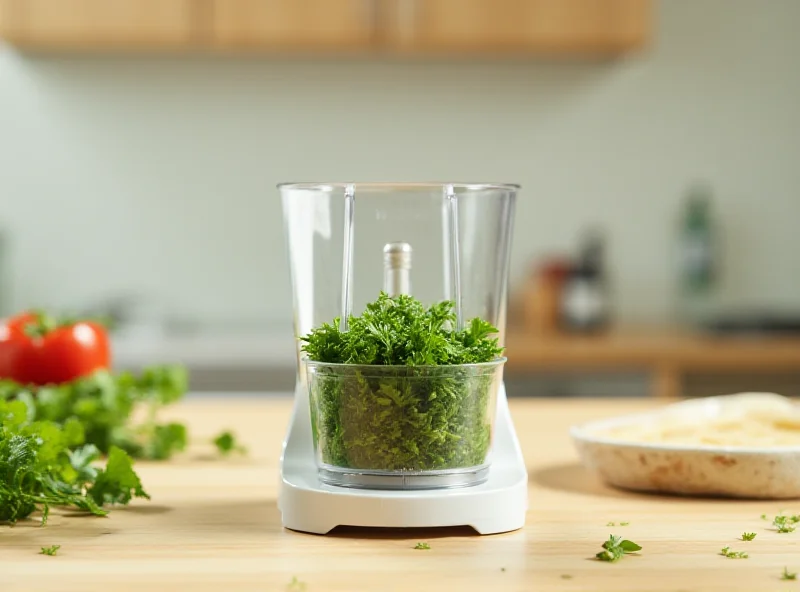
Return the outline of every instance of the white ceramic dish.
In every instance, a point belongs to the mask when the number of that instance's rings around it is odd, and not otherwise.
[[[606,435],[607,431],[634,425],[641,427],[650,423],[656,424],[666,418],[684,418],[694,423],[717,418],[734,405],[764,403],[785,405],[793,413],[799,409],[788,400],[777,395],[762,393],[744,393],[679,402],[656,411],[607,419],[572,427],[571,435],[584,465],[613,486],[631,490],[691,495],[768,499],[785,499],[800,498],[800,445],[759,447],[643,442]]]

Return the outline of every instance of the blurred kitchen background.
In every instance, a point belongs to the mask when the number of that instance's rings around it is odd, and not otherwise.
[[[294,362],[289,281],[277,182],[303,180],[435,180],[516,182],[522,185],[515,223],[507,379],[512,396],[677,396],[764,389],[800,396],[800,3],[796,0],[165,0],[0,0],[0,212],[0,313],[7,314],[32,306],[114,316],[116,367],[134,369],[149,363],[180,361],[190,366],[194,391],[289,391],[293,386]]]

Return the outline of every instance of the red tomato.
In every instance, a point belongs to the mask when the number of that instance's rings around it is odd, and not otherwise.
[[[65,383],[110,366],[110,345],[108,335],[104,327],[97,323],[89,321],[81,321],[47,327],[38,315],[31,313],[23,313],[0,322],[0,379],[10,379],[20,383],[40,385]]]

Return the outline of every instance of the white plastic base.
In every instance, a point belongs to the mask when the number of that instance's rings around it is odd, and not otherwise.
[[[488,481],[480,485],[454,489],[399,491],[352,489],[323,484],[319,480],[312,442],[307,394],[304,387],[298,385],[291,422],[281,455],[281,480],[278,504],[285,528],[324,535],[339,525],[366,527],[427,527],[470,526],[480,534],[492,534],[516,530],[524,526],[527,509],[527,472],[508,408],[505,387],[501,385],[498,397],[492,460]]]

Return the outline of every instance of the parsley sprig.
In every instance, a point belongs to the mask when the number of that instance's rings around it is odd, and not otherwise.
[[[639,551],[643,548],[634,542],[624,539],[620,536],[610,535],[608,540],[601,544],[604,550],[596,554],[596,558],[601,561],[612,562],[616,562],[626,554]]]
[[[727,546],[722,548],[720,554],[727,558],[736,559],[740,559],[749,558],[748,552],[736,551],[732,551],[729,546]]]
[[[751,541],[755,539],[757,533],[749,532],[743,532],[741,536],[741,540],[744,541]]]
[[[800,523],[800,515],[792,515],[788,516],[781,513],[774,517],[772,524],[776,529],[778,533],[790,533],[796,530],[798,521]]]
[[[419,542],[415,545],[414,549],[417,550],[430,550],[431,546],[426,542]]]
[[[58,551],[61,546],[59,545],[53,545],[48,547],[41,547],[41,550],[39,554],[50,556],[56,556]]]
[[[76,420],[82,425],[86,443],[95,445],[101,453],[106,454],[115,446],[122,449],[135,458],[163,460],[186,448],[188,440],[186,427],[179,423],[160,423],[157,417],[161,409],[181,399],[187,390],[188,378],[186,370],[180,366],[155,366],[144,369],[139,375],[126,372],[116,374],[103,370],[64,384],[39,387],[18,384],[12,381],[0,381],[0,400],[25,402],[33,420],[44,420],[62,425],[71,420]],[[144,415],[144,421],[134,423],[134,415]]]
[[[133,497],[149,498],[132,466],[132,460],[126,452],[112,444],[104,469],[95,465],[101,454],[94,444],[84,444],[84,429],[80,421],[71,418],[62,427],[50,421],[29,421],[29,407],[22,401],[0,402],[0,522],[14,523],[40,510],[42,523],[46,523],[51,506],[64,506],[95,515],[108,514],[103,506],[109,504],[128,504]]]
[[[234,453],[246,454],[248,449],[239,443],[234,433],[230,431],[224,431],[212,440],[212,442],[222,456],[227,456]]]

